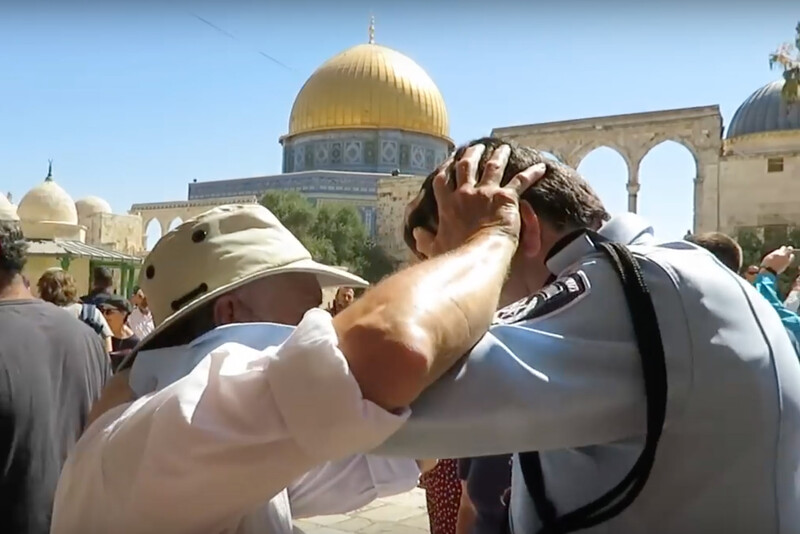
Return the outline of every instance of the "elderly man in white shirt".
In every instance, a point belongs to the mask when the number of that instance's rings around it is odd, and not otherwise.
[[[472,195],[464,196],[462,226],[451,230],[472,237],[456,251],[390,276],[372,289],[367,304],[356,303],[333,319],[325,310],[309,309],[321,303],[320,285],[360,285],[357,277],[312,261],[307,251],[267,210],[256,206],[221,207],[185,224],[163,238],[144,263],[140,283],[150,296],[163,289],[173,296],[166,311],[152,309],[158,327],[141,348],[156,351],[188,344],[189,374],[167,363],[159,372],[131,372],[132,386],[153,392],[101,414],[83,436],[65,465],[56,495],[51,532],[179,533],[260,532],[279,534],[291,532],[291,516],[336,512],[371,493],[351,483],[353,468],[363,472],[364,461],[349,456],[373,449],[398,429],[408,416],[408,405],[476,343],[490,325],[519,232],[518,194],[544,173],[544,166],[528,169],[503,188],[498,184],[509,153],[500,150]],[[246,343],[245,326],[229,325],[209,333],[214,325],[254,321],[268,314],[274,323],[299,324],[294,329],[274,324],[259,324],[261,342]],[[387,331],[388,326],[413,344],[374,334]],[[410,296],[399,307],[392,302],[398,291]],[[237,273],[220,282],[219,272]],[[334,484],[337,477],[352,484]]]
[[[152,313],[150,312],[148,300],[146,296],[140,287],[135,286],[130,300],[133,306],[133,310],[129,316],[127,321],[130,328],[139,339],[143,339],[153,332],[155,328]]]

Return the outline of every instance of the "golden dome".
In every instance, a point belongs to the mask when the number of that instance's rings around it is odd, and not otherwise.
[[[24,222],[50,222],[77,225],[78,221],[77,211],[73,200],[61,187],[52,180],[51,169],[44,182],[31,189],[21,200],[17,209],[18,216]]]
[[[348,129],[392,129],[425,134],[449,140],[449,122],[444,99],[433,81],[421,67],[408,57],[394,50],[371,42],[352,47],[328,60],[311,75],[296,97],[290,116],[288,136],[321,131]]]

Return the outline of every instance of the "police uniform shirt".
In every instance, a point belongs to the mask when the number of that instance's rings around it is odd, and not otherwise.
[[[754,289],[705,250],[683,241],[655,246],[645,223],[628,215],[624,220],[613,219],[600,233],[613,240],[628,241],[639,259],[655,306],[665,352],[669,390],[665,425],[649,480],[639,497],[620,515],[582,533],[787,533],[800,531],[800,497],[796,478],[800,467],[800,368],[784,327],[767,302]],[[596,499],[623,479],[641,452],[646,431],[646,402],[640,358],[620,280],[605,256],[597,252],[585,233],[565,244],[546,264],[558,277],[558,291],[552,287],[501,312],[507,324],[496,324],[462,363],[424,393],[412,407],[411,419],[377,450],[381,454],[417,457],[461,457],[539,450],[547,494],[560,516]],[[511,529],[518,534],[533,534],[541,527],[515,457],[511,501]]]

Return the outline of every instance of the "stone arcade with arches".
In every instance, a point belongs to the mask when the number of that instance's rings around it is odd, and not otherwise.
[[[633,213],[639,210],[640,166],[647,154],[662,143],[677,142],[692,154],[696,170],[692,191],[686,191],[693,196],[693,232],[720,231],[736,237],[746,230],[769,242],[785,242],[791,231],[800,227],[800,105],[788,106],[781,97],[782,81],[774,81],[758,89],[737,108],[725,132],[719,107],[715,105],[495,128],[491,135],[508,138],[549,153],[575,169],[595,149],[607,147],[617,152],[625,161],[628,176],[619,176],[619,186],[627,191],[627,209]],[[403,208],[418,192],[422,178],[407,177],[399,180],[381,180],[378,185],[378,233],[380,240],[394,257],[402,261],[412,260],[402,239]]]
[[[583,159],[596,148],[605,147],[615,150],[625,161],[628,173],[627,183],[621,181],[620,186],[625,186],[628,194],[627,210],[631,212],[637,212],[640,186],[639,173],[641,162],[652,149],[667,141],[677,142],[689,150],[695,160],[696,174],[694,182],[694,231],[715,230],[719,225],[716,202],[719,170],[719,162],[722,143],[722,119],[718,106],[699,107],[599,117],[494,129],[491,135],[515,140],[519,143],[549,152],[566,164],[577,169]]]
[[[628,210],[634,212],[638,210],[639,170],[641,162],[650,150],[664,142],[674,141],[686,147],[693,155],[697,168],[694,190],[694,228],[713,230],[718,227],[716,203],[722,128],[722,119],[718,106],[689,108],[609,116],[499,128],[494,129],[490,135],[514,140],[520,144],[534,147],[577,169],[583,159],[595,149],[607,147],[617,152],[625,161],[628,173],[627,182],[620,178],[620,187],[626,187],[628,194]],[[389,252],[398,259],[408,260],[409,256],[402,238],[402,217],[406,203],[417,194],[422,180],[415,177],[396,182],[385,181],[379,184],[379,235],[382,241],[388,243]]]

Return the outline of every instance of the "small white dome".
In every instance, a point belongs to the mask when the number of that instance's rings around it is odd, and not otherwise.
[[[18,221],[19,219],[17,212],[16,206],[9,201],[5,194],[0,194],[0,221]]]
[[[108,202],[101,198],[94,196],[91,196],[78,200],[75,204],[79,220],[83,220],[97,213],[105,213],[109,214],[113,212]]]
[[[44,182],[31,189],[21,200],[17,209],[18,217],[24,222],[52,222],[78,225],[77,209],[73,200],[61,187],[52,180],[51,171]]]

